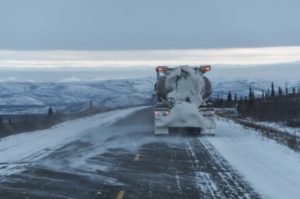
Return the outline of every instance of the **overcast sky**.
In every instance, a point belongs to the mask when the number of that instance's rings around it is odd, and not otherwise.
[[[19,50],[108,50],[187,49],[253,47],[278,46],[295,46],[300,45],[300,0],[295,0],[0,0],[0,49]]]
[[[0,69],[15,68],[19,69],[38,68],[119,67],[169,65],[173,66],[185,64],[196,65],[213,64],[215,68],[232,66],[245,67],[264,64],[300,63],[300,0],[294,0],[0,0]]]

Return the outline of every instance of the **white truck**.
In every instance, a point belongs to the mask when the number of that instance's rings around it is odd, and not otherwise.
[[[177,134],[210,135],[215,135],[215,128],[214,113],[213,109],[206,107],[206,101],[212,92],[211,84],[207,77],[204,76],[205,73],[211,70],[211,66],[202,66],[198,67],[184,66],[180,66],[172,68],[165,66],[156,66],[157,77],[157,81],[155,85],[155,90],[157,99],[154,111],[154,123],[155,129],[154,134],[159,135]]]

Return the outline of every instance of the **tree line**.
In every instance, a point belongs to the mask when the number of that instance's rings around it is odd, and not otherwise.
[[[225,108],[236,108],[236,109],[240,117],[250,117],[257,120],[261,121],[282,122],[286,123],[289,126],[300,126],[300,88],[288,88],[287,85],[284,89],[280,87],[275,88],[273,81],[270,88],[266,90],[262,90],[258,96],[250,85],[249,89],[248,96],[238,98],[236,93],[229,92],[226,99],[220,98],[219,97],[213,101],[214,107]]]
[[[13,134],[29,131],[44,129],[48,128],[56,124],[70,120],[88,116],[102,112],[108,111],[111,109],[99,108],[95,108],[92,103],[91,100],[85,110],[70,114],[66,114],[62,112],[57,112],[53,106],[49,107],[46,114],[36,114],[14,115],[5,115],[7,116],[0,115],[0,138]]]

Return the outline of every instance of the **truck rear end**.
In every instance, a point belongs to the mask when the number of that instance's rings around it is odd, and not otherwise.
[[[157,101],[154,112],[154,120],[155,130],[154,134],[159,135],[177,134],[208,135],[215,135],[215,130],[214,113],[213,109],[206,107],[206,99],[211,95],[211,85],[208,79],[203,74],[209,71],[212,67],[208,66],[194,67],[186,66],[182,66],[171,68],[164,66],[159,66],[156,68],[157,76],[157,81],[155,87]]]

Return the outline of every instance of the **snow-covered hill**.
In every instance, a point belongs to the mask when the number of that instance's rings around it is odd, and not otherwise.
[[[153,91],[153,79],[149,78],[145,78],[143,79],[117,80],[94,81],[92,82],[83,81],[79,82],[59,82],[55,83],[43,82],[0,82],[0,108],[1,106],[0,114],[13,114],[46,112],[48,106],[53,106],[59,109],[63,109],[66,111],[70,111],[82,108],[92,100],[93,105],[99,107],[114,108],[128,106],[133,106],[151,103]]]
[[[288,81],[288,80],[285,82],[269,80],[254,80],[240,79],[236,80],[215,80],[217,81],[212,80],[213,87],[214,91],[213,96],[216,97],[219,95],[221,97],[226,97],[229,91],[230,91],[237,94],[239,97],[248,96],[249,90],[250,85],[254,91],[256,95],[261,95],[262,91],[262,90],[266,91],[271,88],[271,84],[273,81],[275,88],[275,90],[277,90],[279,86],[284,90],[287,85],[289,93],[290,91],[291,93],[294,86],[296,89],[300,88],[300,80],[298,81]]]
[[[146,104],[150,105],[153,98],[153,91],[155,80],[152,76],[147,78],[92,81],[52,82],[0,82],[0,114],[12,114],[35,113],[47,113],[47,106],[53,106],[58,109],[70,112],[85,109],[89,102],[92,101],[93,105],[99,107],[114,108],[128,106],[142,105]],[[212,82],[214,91],[213,96],[218,97],[216,96],[224,97],[231,91],[238,94],[238,96],[247,96],[250,84],[258,96],[263,89],[268,89],[271,85],[271,81],[265,80],[259,80],[255,81],[251,80],[217,80],[212,77]],[[300,81],[296,81],[288,83],[288,88],[296,87],[300,87]],[[285,84],[275,82],[275,87],[281,86],[285,88]]]
[[[155,79],[155,73],[154,68],[140,67],[129,67],[121,69],[116,68],[82,69],[71,69],[27,70],[21,71],[9,69],[1,71],[0,76],[0,114],[44,113],[46,113],[48,106],[54,106],[58,109],[63,109],[66,111],[74,111],[84,109],[91,100],[97,107],[115,107],[128,106],[146,104],[150,104],[152,98]],[[299,77],[300,71],[299,62],[292,64],[286,64],[255,66],[215,66],[207,75],[212,82],[214,91],[213,96],[226,97],[229,91],[235,93],[239,96],[247,96],[250,85],[258,96],[261,94],[262,89],[266,90],[271,87],[271,82],[274,82],[276,90],[280,85],[283,89],[287,86],[290,90],[294,87],[300,88],[300,81]]]

